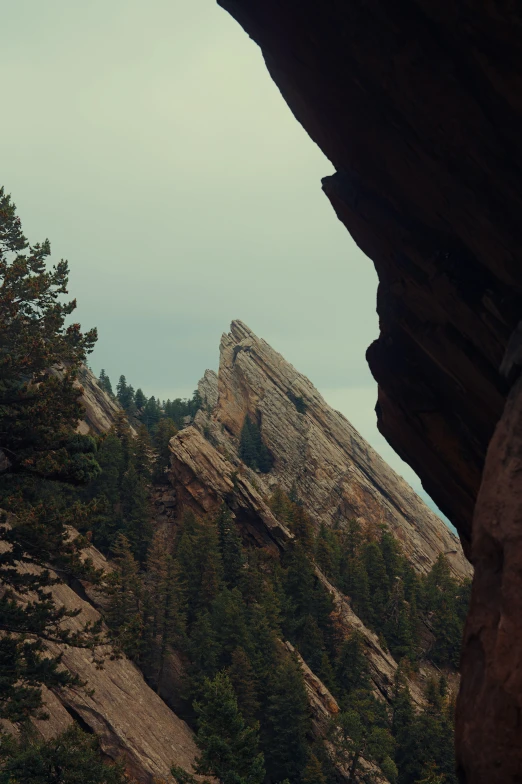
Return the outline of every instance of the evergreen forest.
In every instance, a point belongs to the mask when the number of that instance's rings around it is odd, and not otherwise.
[[[341,782],[408,784],[456,784],[453,733],[455,681],[470,585],[455,579],[443,554],[425,577],[415,571],[386,527],[366,531],[356,520],[342,520],[332,529],[310,518],[297,488],[289,495],[277,486],[268,500],[273,514],[293,532],[296,540],[280,553],[251,544],[225,502],[204,517],[184,508],[170,529],[154,524],[154,497],[168,485],[169,441],[204,405],[197,391],[190,400],[157,400],[132,387],[122,374],[114,388],[104,369],[98,384],[122,406],[110,431],[98,436],[76,432],[83,413],[78,378],[97,340],[96,330],[83,331],[72,318],[77,302],[67,299],[68,262],[50,265],[50,243],[29,244],[11,198],[0,188],[0,537],[0,720],[0,784],[121,784],[129,780],[123,763],[107,762],[95,738],[79,725],[48,741],[35,731],[33,721],[47,719],[42,689],[90,688],[62,666],[61,654],[50,655],[45,643],[76,646],[101,659],[109,642],[116,656],[129,656],[153,690],[163,697],[171,680],[172,660],[180,663],[175,712],[193,728],[199,753],[195,774],[226,784],[334,784]],[[347,598],[357,615],[399,663],[392,692],[387,699],[375,688],[363,633],[343,630],[332,595],[318,573]],[[103,598],[103,623],[86,623],[73,632],[68,621],[78,615],[53,599],[52,588],[59,582],[96,585]],[[238,446],[239,456],[248,467],[269,474],[273,459],[262,439],[259,423],[246,417]],[[312,714],[303,661],[331,693],[338,707],[319,729]],[[92,543],[110,560],[111,570],[102,574],[83,553]],[[421,668],[428,669],[421,709],[413,700],[408,683],[419,682]],[[192,773],[174,765],[171,774],[181,784],[196,782]],[[306,409],[300,398],[293,402],[301,415]]]

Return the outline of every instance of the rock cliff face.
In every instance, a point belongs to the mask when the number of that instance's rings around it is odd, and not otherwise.
[[[457,726],[457,746],[463,781],[493,784],[519,781],[522,775],[522,732],[519,718],[522,689],[513,678],[501,679],[511,658],[496,640],[506,611],[511,619],[512,653],[521,634],[520,616],[510,616],[509,607],[519,607],[520,586],[508,564],[519,557],[520,546],[514,535],[517,500],[522,492],[510,459],[521,443],[513,433],[515,403],[511,399],[491,447],[474,523],[472,519],[488,446],[516,373],[502,377],[498,371],[507,345],[521,315],[522,275],[519,260],[522,244],[522,101],[522,15],[518,4],[506,2],[403,0],[392,3],[368,0],[340,3],[333,0],[218,0],[240,23],[261,48],[267,67],[294,114],[336,167],[336,173],[322,185],[338,216],[377,269],[380,336],[366,354],[379,387],[377,413],[380,431],[421,478],[425,488],[458,529],[465,548],[475,566],[475,584],[462,673],[462,694]],[[500,525],[494,511],[503,503],[507,519]],[[474,698],[489,710],[474,710]],[[493,724],[484,718],[495,714]]]
[[[498,370],[508,338],[520,317],[522,278],[517,260],[522,244],[522,150],[520,142],[522,127],[522,56],[519,44],[522,22],[520,10],[515,4],[409,0],[388,4],[373,0],[339,3],[334,0],[218,0],[240,23],[261,48],[267,67],[292,111],[335,166],[336,173],[322,184],[340,219],[376,267],[380,281],[378,299],[381,335],[368,351],[368,360],[379,385],[378,421],[380,429],[397,451],[419,474],[427,491],[459,530],[466,544],[471,539],[471,518],[489,440],[502,411],[506,388]]]
[[[406,555],[421,573],[428,571],[439,554],[444,551],[456,575],[463,576],[471,574],[469,564],[464,557],[458,540],[414,492],[409,485],[390,468],[360,435],[343,415],[329,407],[310,381],[240,321],[233,321],[230,332],[221,338],[217,401],[210,415],[203,410],[196,416],[195,425],[226,453],[237,456],[240,434],[246,415],[258,422],[264,442],[275,462],[269,474],[256,474],[255,482],[266,494],[278,484],[288,493],[294,488],[304,502],[313,520],[331,525],[339,520],[357,518],[370,529],[384,523],[399,540]],[[187,448],[190,439],[181,432],[178,440]],[[195,447],[191,460],[192,470],[200,455]],[[226,477],[226,468],[220,467],[216,474]],[[186,466],[190,459],[185,455],[182,460]],[[200,463],[196,470],[204,471]]]
[[[89,432],[98,435],[109,430],[115,422],[117,414],[122,410],[118,402],[101,389],[95,376],[87,367],[82,367],[78,377],[78,384],[83,388],[82,403],[85,409],[84,419],[79,424],[78,431],[85,434]]]
[[[469,576],[471,569],[456,538],[400,477],[386,465],[343,416],[329,407],[308,379],[300,374],[263,340],[255,336],[243,323],[235,321],[221,341],[219,377],[214,379],[216,404],[213,409],[200,409],[195,418],[194,425],[181,431],[170,441],[171,459],[170,477],[179,504],[203,513],[213,512],[224,499],[233,511],[245,537],[259,546],[275,549],[285,548],[294,535],[273,515],[266,500],[276,486],[298,493],[316,525],[357,518],[369,533],[384,523],[395,536],[419,573],[426,573],[441,552],[445,552],[456,576]],[[334,600],[337,621],[346,634],[356,629],[362,634],[375,692],[381,698],[390,699],[397,664],[391,655],[383,650],[376,635],[367,629],[352,609],[349,601],[317,570],[317,576]],[[258,422],[264,442],[270,451],[274,462],[269,475],[252,471],[238,458],[239,436],[247,416]],[[419,706],[423,702],[421,682],[414,678],[410,684],[413,699]]]

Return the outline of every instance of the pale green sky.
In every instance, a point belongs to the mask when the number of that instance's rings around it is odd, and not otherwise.
[[[363,354],[377,334],[375,271],[339,222],[321,190],[320,179],[333,169],[291,114],[269,76],[256,46],[213,0],[17,0],[2,9],[0,49],[3,62],[1,155],[3,184],[13,196],[30,240],[50,238],[55,256],[70,259],[72,293],[79,301],[78,315],[84,327],[98,326],[100,338],[90,365],[97,371],[104,366],[114,383],[120,373],[148,393],[170,398],[190,392],[207,366],[217,368],[217,343],[233,318],[240,318],[311,379],[334,407],[340,409],[389,462],[419,490],[419,481],[377,433],[374,410],[376,389]]]

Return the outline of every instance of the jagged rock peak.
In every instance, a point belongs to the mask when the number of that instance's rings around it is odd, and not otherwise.
[[[198,383],[198,391],[204,405],[212,408],[217,404],[218,394],[218,377],[214,370],[207,369]]]
[[[427,572],[440,553],[445,553],[455,573],[461,576],[469,575],[470,567],[463,554],[458,540],[403,479],[384,462],[344,416],[330,407],[308,379],[300,373],[264,340],[258,337],[242,322],[233,320],[230,332],[221,338],[217,401],[211,414],[199,412],[194,423],[232,462],[239,463],[238,445],[246,415],[257,422],[265,445],[271,453],[274,465],[268,474],[255,474],[255,481],[266,497],[278,484],[288,493],[296,489],[317,525],[323,523],[332,526],[341,521],[356,518],[370,531],[383,524],[399,539],[405,553],[420,572]],[[197,459],[190,469],[198,475]]]

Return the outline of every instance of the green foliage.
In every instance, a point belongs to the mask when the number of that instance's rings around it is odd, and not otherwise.
[[[297,411],[301,414],[305,414],[307,410],[307,406],[305,401],[302,396],[295,395],[290,389],[287,393],[288,398],[292,401]]]
[[[240,579],[244,562],[241,538],[238,532],[230,511],[224,502],[222,504],[216,518],[217,527],[219,539],[219,548],[223,569],[224,582],[230,587],[238,586]]]
[[[284,656],[272,677],[266,711],[266,726],[267,740],[265,748],[267,771],[273,781],[281,781],[287,778],[293,782],[301,782],[308,760],[308,750],[306,737],[310,724],[308,701],[301,669],[297,660],[291,656]]]
[[[109,377],[106,373],[104,369],[101,369],[100,374],[98,379],[98,383],[101,389],[109,395],[113,396],[113,391],[111,382]]]
[[[96,342],[96,330],[81,334],[79,323],[64,325],[77,303],[64,301],[68,283],[68,265],[65,260],[49,268],[50,242],[30,246],[23,234],[11,198],[0,188],[0,464],[0,508],[14,514],[0,516],[0,582],[3,588],[0,600],[0,717],[23,723],[29,716],[42,714],[41,684],[52,687],[78,684],[78,680],[60,668],[61,657],[45,655],[45,640],[95,648],[101,638],[99,627],[87,624],[74,633],[67,629],[67,620],[77,614],[56,604],[49,589],[60,581],[56,573],[68,578],[98,578],[90,563],[82,563],[81,552],[86,542],[79,537],[71,539],[67,526],[80,524],[93,510],[66,497],[71,486],[81,486],[100,473],[94,439],[75,433],[78,420],[82,417],[81,388],[75,385],[83,363]]]
[[[185,425],[185,418],[189,417],[193,418],[197,412],[202,406],[202,399],[197,390],[195,390],[191,399],[185,400],[178,398],[172,401],[167,400],[164,406],[164,410],[165,416],[170,418],[175,424],[178,429],[182,429]]]
[[[51,252],[49,241],[29,247],[10,197],[0,187],[0,417],[2,424],[0,447],[7,458],[0,469],[0,503],[9,491],[9,477],[22,474],[83,484],[99,471],[91,441],[74,433],[77,421],[81,418],[80,389],[73,385],[81,364],[92,350],[96,339],[96,329],[82,334],[78,323],[65,326],[66,319],[76,308],[76,301],[63,302],[62,295],[67,293],[68,263],[62,260],[49,270],[47,262]]]
[[[125,375],[120,375],[116,389],[116,395],[119,402],[122,407],[127,413],[134,414],[136,409],[135,402],[135,393],[133,387],[127,384]]]
[[[229,678],[226,674],[221,672],[212,679],[205,679],[201,700],[194,704],[198,719],[198,728],[196,742],[201,752],[196,764],[196,773],[215,776],[223,784],[262,784],[265,775],[263,754],[259,752],[258,725],[247,726],[239,709],[236,696]]]
[[[251,468],[259,470],[262,473],[267,473],[271,470],[273,463],[273,459],[269,451],[263,442],[260,429],[257,423],[247,415],[244,422],[240,437],[239,452],[239,456],[244,463]]]
[[[157,424],[153,434],[153,443],[156,453],[156,458],[153,471],[153,481],[156,483],[169,483],[165,473],[170,464],[170,457],[169,442],[177,433],[178,429],[174,421],[168,417],[162,417]]]
[[[77,728],[73,727],[57,737],[47,741],[24,735],[17,741],[4,735],[0,742],[0,784],[124,784],[128,781],[122,764],[108,764],[102,761],[96,739]]]

